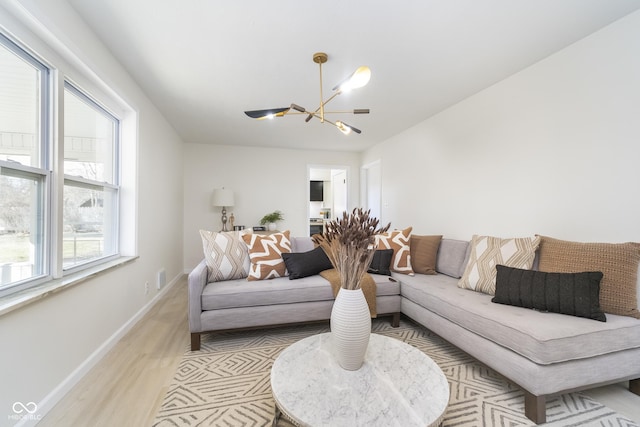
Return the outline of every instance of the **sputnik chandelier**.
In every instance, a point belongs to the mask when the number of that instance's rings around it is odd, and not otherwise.
[[[330,114],[348,113],[357,114],[369,114],[370,109],[356,109],[344,111],[325,111],[325,106],[332,100],[339,95],[364,86],[369,82],[371,75],[370,69],[366,66],[362,66],[358,68],[347,78],[332,89],[333,93],[327,100],[324,100],[323,91],[322,64],[326,63],[328,59],[328,54],[321,52],[313,54],[313,61],[319,65],[320,87],[320,106],[314,111],[310,111],[305,108],[293,103],[288,107],[261,110],[245,111],[246,115],[255,119],[271,119],[275,117],[282,117],[289,114],[298,114],[307,116],[304,122],[308,122],[314,117],[319,119],[321,123],[328,123],[334,126],[346,135],[353,131],[360,134],[360,130],[340,120],[332,121],[326,118],[325,115]]]

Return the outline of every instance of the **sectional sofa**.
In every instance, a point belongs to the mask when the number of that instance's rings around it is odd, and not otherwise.
[[[631,243],[615,245],[567,242],[539,236],[525,242],[533,242],[526,259],[506,258],[504,254],[518,245],[505,239],[498,239],[497,257],[508,264],[514,260],[523,262],[528,268],[494,266],[491,259],[484,273],[482,264],[488,256],[481,236],[475,236],[469,241],[438,238],[432,267],[411,269],[409,240],[423,236],[408,236],[405,229],[404,243],[396,236],[381,243],[394,248],[390,275],[372,274],[377,285],[376,298],[378,316],[390,315],[392,324],[397,325],[400,313],[434,332],[519,385],[525,392],[525,415],[537,424],[546,422],[546,397],[627,380],[632,393],[640,394],[640,317],[638,309],[640,245]],[[205,258],[189,275],[189,322],[192,350],[200,349],[200,334],[243,328],[252,328],[329,319],[334,296],[328,281],[314,273],[313,244],[310,238],[291,238],[290,249],[298,265],[289,264],[296,275],[300,275],[300,265],[311,266],[296,280],[283,277],[260,280],[241,278],[211,282],[211,270]],[[476,280],[488,271],[495,288],[484,293]],[[614,264],[622,264],[626,277],[620,277],[617,265],[611,270],[612,258]],[[543,286],[549,295],[530,293]],[[613,308],[608,300],[600,307],[599,300],[613,296]],[[600,279],[608,294],[600,296]],[[563,259],[568,257],[568,265],[563,265]],[[593,271],[597,267],[606,272]]]

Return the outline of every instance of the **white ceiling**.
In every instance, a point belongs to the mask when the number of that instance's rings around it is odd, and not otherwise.
[[[378,0],[320,1],[282,0],[278,1],[150,0],[68,0],[119,60],[186,142],[333,150],[360,151],[386,139],[563,48],[640,7],[640,0],[408,0],[395,2]],[[323,67],[325,99],[330,95],[331,88],[363,64],[372,68],[371,83],[356,91],[338,96],[327,109],[371,108],[371,115],[333,115],[361,129],[363,134],[346,136],[316,119],[305,124],[303,116],[290,116],[273,120],[251,120],[242,111],[298,104],[314,111],[320,103],[318,65],[311,60],[314,52],[326,52],[330,58]]]

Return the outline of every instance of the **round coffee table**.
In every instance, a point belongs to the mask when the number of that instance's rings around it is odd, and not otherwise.
[[[271,385],[276,407],[275,425],[280,413],[295,424],[303,426],[432,426],[439,425],[449,402],[449,386],[446,378],[436,363],[421,351],[399,340],[375,334],[371,335],[363,366],[358,371],[347,371],[340,367],[332,354],[332,342],[330,332],[302,339],[284,350],[274,362],[271,372]]]

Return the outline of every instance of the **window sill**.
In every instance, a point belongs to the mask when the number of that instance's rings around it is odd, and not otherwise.
[[[114,260],[71,274],[60,279],[55,279],[10,295],[0,298],[0,316],[4,315],[34,302],[39,301],[53,294],[72,287],[97,276],[107,271],[129,263],[138,258],[137,256],[130,256],[128,257],[120,257]]]

